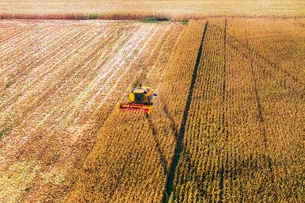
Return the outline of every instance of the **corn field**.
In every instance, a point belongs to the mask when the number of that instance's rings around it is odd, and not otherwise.
[[[0,18],[6,19],[11,18],[15,19],[18,18],[39,19],[43,18],[54,19],[94,19],[98,18],[107,19],[126,19],[130,20],[153,15],[156,17],[168,17],[172,19],[195,18],[201,18],[213,16],[244,17],[275,17],[279,18],[286,17],[304,17],[305,7],[305,2],[302,0],[292,0],[288,1],[282,0],[274,0],[270,1],[260,0],[253,1],[241,0],[214,0],[213,2],[206,0],[169,0],[165,1],[155,0],[118,0],[114,1],[106,0],[88,0],[84,1],[54,0],[53,1],[43,0],[38,1],[32,0],[12,0],[8,3],[7,0],[0,0]]]
[[[300,68],[303,58],[300,51],[305,48],[298,36],[304,35],[304,29],[300,28],[294,21],[290,22],[279,21],[274,23],[267,20],[212,20],[208,22],[208,27],[203,46],[202,57],[198,68],[197,77],[194,87],[191,105],[186,126],[183,150],[175,176],[175,188],[170,200],[177,202],[300,202],[305,201],[304,190],[305,177],[304,172],[304,129],[304,75]],[[273,35],[284,27],[288,29],[282,35],[268,37],[268,29]],[[289,40],[301,43],[296,47],[286,47]],[[259,22],[265,23],[267,27],[254,25]],[[285,50],[289,49],[289,56]]]
[[[305,202],[305,196],[305,157],[305,76],[304,67],[305,39],[304,18],[238,18],[209,17],[199,20],[191,20],[185,23],[173,22],[159,22],[149,23],[129,21],[4,20],[0,21],[0,78],[0,202],[201,202]],[[139,83],[150,86],[159,94],[154,101],[152,114],[147,116],[140,112],[120,111],[114,107],[119,102],[124,102],[133,85]]]

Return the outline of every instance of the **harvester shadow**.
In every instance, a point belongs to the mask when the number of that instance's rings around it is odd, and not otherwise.
[[[173,117],[171,115],[165,102],[161,101],[163,105],[163,111],[170,120],[171,122],[171,126],[170,126],[175,136],[176,139],[178,136],[178,128],[175,122]]]
[[[152,132],[154,141],[156,145],[156,148],[160,157],[160,161],[162,166],[164,170],[164,175],[167,176],[168,176],[169,173],[168,168],[168,162],[165,157],[164,153],[162,152],[159,140],[157,138],[157,132],[155,126],[152,121],[150,117],[147,117],[148,122],[149,120],[149,125]],[[174,119],[170,113],[167,106],[165,102],[163,102],[162,98],[160,99],[162,106],[163,104],[163,111],[166,115],[166,116],[170,121],[170,127],[175,137],[175,139],[177,139],[179,135],[178,130],[178,128],[174,120]]]
[[[268,171],[272,174],[272,168],[273,162],[272,158],[268,155],[264,154],[256,154],[252,153],[245,157],[241,157],[238,161],[236,157],[224,166],[219,168],[216,173],[211,174],[208,170],[206,171],[198,171],[198,166],[194,165],[191,159],[190,151],[184,151],[182,155],[184,159],[184,167],[187,167],[187,177],[184,177],[177,181],[184,183],[191,181],[192,183],[193,190],[196,190],[198,192],[195,198],[200,201],[209,198],[207,197],[214,194],[207,193],[208,187],[213,181],[217,181],[222,182],[221,178],[222,174],[227,174],[223,178],[228,180],[232,180],[234,181],[240,178],[247,178],[252,179],[255,175],[264,171]],[[274,177],[271,175],[267,181],[273,181]],[[219,174],[220,178],[218,179],[216,174]],[[223,199],[219,199],[219,202],[223,202]],[[230,163],[231,167],[228,167]]]
[[[164,176],[166,176],[168,173],[168,168],[167,170],[168,164],[168,163],[164,154],[161,149],[160,143],[157,137],[157,132],[155,127],[150,117],[147,117],[147,119],[149,123],[150,128],[152,132],[153,137],[155,144],[155,146],[159,155],[160,160],[161,164],[162,167],[164,172]]]

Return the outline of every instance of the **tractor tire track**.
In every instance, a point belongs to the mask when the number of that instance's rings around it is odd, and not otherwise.
[[[305,83],[299,80],[301,79],[292,74],[287,70],[282,68],[279,64],[279,63],[271,61],[271,60],[263,55],[258,51],[252,47],[246,42],[241,41],[241,40],[234,36],[228,33],[227,34],[227,45],[228,45],[232,48],[240,53],[246,58],[250,60],[254,60],[255,59],[259,61],[257,62],[261,62],[274,68],[275,70],[280,72],[291,78],[294,81],[304,86],[305,84]],[[213,25],[219,30],[223,31],[223,28],[220,27],[216,25]],[[265,66],[261,65],[262,68],[265,68]]]
[[[232,46],[231,47],[237,51],[238,51],[246,58],[252,60],[257,59],[258,61],[263,63],[274,68],[276,70],[284,74],[290,78],[294,81],[302,85],[305,85],[302,81],[300,81],[298,77],[291,74],[288,70],[284,69],[277,63],[272,61],[263,55],[253,48],[246,44],[240,41],[240,40],[233,36],[228,34],[228,45]],[[265,66],[261,65],[262,68],[265,68]],[[248,51],[243,51],[242,48],[246,50]],[[238,46],[235,44],[234,43],[234,42],[238,44]]]
[[[264,119],[260,96],[258,90],[257,80],[257,76],[255,74],[253,64],[253,59],[251,62],[251,72],[253,79],[253,83],[255,95],[257,106],[257,116],[258,118],[260,131],[262,136],[263,136],[263,140],[265,151],[267,151],[268,147],[268,140],[265,126],[264,125]],[[271,155],[264,155],[267,167],[269,168],[271,174],[273,174],[273,167],[272,160],[270,156]]]

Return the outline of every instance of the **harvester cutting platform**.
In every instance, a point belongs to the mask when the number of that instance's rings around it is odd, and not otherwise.
[[[155,96],[157,96],[156,92],[155,94],[151,87],[142,86],[141,84],[136,88],[134,88],[128,97],[129,99],[128,103],[119,103],[118,106],[120,109],[125,110],[138,111],[142,111],[148,115],[151,113],[153,103],[152,103],[154,95]]]

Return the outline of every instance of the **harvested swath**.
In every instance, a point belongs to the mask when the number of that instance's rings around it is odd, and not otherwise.
[[[164,193],[166,188],[168,176],[173,174],[169,172],[171,167],[176,145],[175,141],[182,118],[183,110],[187,98],[187,94],[176,95],[176,92],[187,92],[191,81],[192,70],[196,62],[197,53],[204,26],[204,22],[197,23],[192,21],[184,30],[179,38],[170,61],[166,62],[167,56],[162,54],[155,58],[157,62],[156,65],[148,69],[147,75],[141,79],[157,87],[159,93],[155,103],[152,116],[148,118],[141,114],[126,112],[114,112],[110,115],[99,133],[99,140],[86,160],[82,170],[78,172],[77,181],[71,194],[67,195],[67,199],[71,202],[97,201],[102,202],[141,202],[146,201],[159,202],[164,199]],[[175,109],[173,105],[180,103],[180,109]],[[164,71],[159,65],[163,63],[166,66]],[[157,77],[152,74],[159,72],[161,69],[162,71]],[[186,54],[186,57],[180,57],[182,53]],[[171,115],[172,111],[176,111],[176,114]],[[170,53],[166,52],[170,58]]]
[[[6,129],[0,143],[2,183],[8,183],[6,178],[12,169],[16,169],[12,176],[14,181],[9,183],[20,189],[11,191],[10,187],[1,188],[1,201],[14,201],[18,199],[48,201],[60,200],[72,182],[70,173],[80,165],[89,152],[96,141],[96,133],[115,106],[129,90],[134,82],[142,74],[144,65],[151,69],[162,62],[153,58],[169,57],[177,39],[184,26],[180,24],[170,23],[147,24],[136,22],[125,22],[97,21],[93,22],[59,21],[1,21],[7,27],[2,31],[22,29],[24,33],[18,32],[13,33],[7,38],[3,38],[0,73],[1,77],[0,112],[0,130]],[[17,182],[21,172],[29,173],[29,180],[22,182]]]

